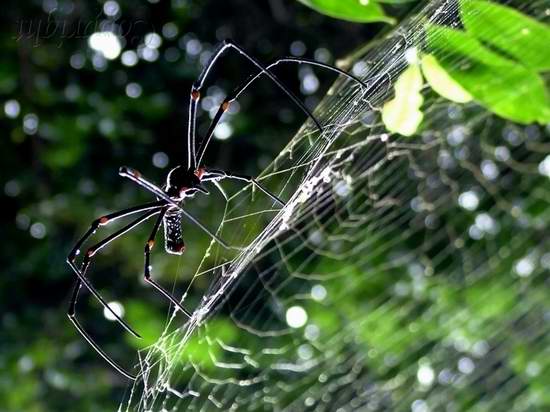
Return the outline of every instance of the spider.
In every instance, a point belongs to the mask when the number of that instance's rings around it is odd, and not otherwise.
[[[124,369],[101,348],[79,322],[76,317],[76,304],[81,287],[85,286],[124,329],[139,339],[140,335],[115,312],[88,279],[86,275],[94,256],[104,247],[154,216],[158,216],[144,248],[144,280],[168,300],[187,317],[191,318],[191,313],[183,307],[177,299],[151,277],[150,268],[150,257],[160,225],[164,226],[165,249],[168,254],[181,255],[185,249],[181,227],[184,217],[192,222],[223,247],[228,249],[232,248],[182,207],[184,202],[198,194],[208,195],[210,193],[203,183],[213,183],[220,189],[218,182],[227,179],[239,180],[253,185],[276,203],[283,207],[286,203],[252,177],[223,170],[209,168],[202,165],[202,160],[215,129],[223,114],[245,89],[262,75],[266,76],[288,96],[305,114],[311,118],[317,128],[322,131],[320,123],[295,95],[286,88],[270,70],[274,66],[284,63],[306,64],[323,68],[345,76],[363,87],[368,87],[365,83],[351,74],[330,65],[306,59],[290,57],[279,59],[265,66],[247,53],[239,46],[230,40],[225,40],[219,45],[193,85],[190,92],[187,138],[187,163],[177,166],[169,171],[165,184],[161,187],[148,180],[137,170],[127,167],[120,167],[119,175],[129,179],[155,196],[155,201],[102,216],[91,223],[90,227],[70,251],[66,261],[77,277],[67,314],[70,320],[78,331],[97,353],[117,371],[128,379],[135,380],[137,377]],[[221,104],[205,136],[196,149],[196,116],[202,88],[212,68],[223,53],[231,49],[236,51],[258,69],[257,73],[252,75],[243,83],[229,94]],[[76,260],[83,244],[102,227],[120,219],[135,214],[141,214],[136,219],[87,249],[78,268]]]

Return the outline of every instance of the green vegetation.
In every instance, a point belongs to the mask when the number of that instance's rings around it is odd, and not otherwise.
[[[264,63],[289,54],[332,63],[367,45],[365,60],[344,68],[361,77],[372,67],[390,69],[391,81],[381,80],[383,97],[332,143],[334,171],[315,157],[320,135],[307,131],[286,147],[306,117],[265,78],[241,96],[225,118],[205,158],[208,165],[256,176],[267,168],[266,185],[281,188],[285,201],[293,196],[305,165],[320,161],[317,185],[293,213],[308,211],[304,218],[257,256],[216,311],[182,344],[179,313],[162,336],[171,314],[168,302],[143,283],[143,249],[152,221],[99,252],[89,276],[108,300],[122,303],[125,319],[144,336],[137,341],[104,316],[101,306],[83,290],[77,316],[107,352],[128,369],[149,351],[161,364],[152,369],[150,388],[160,367],[169,364],[174,371],[169,382],[178,392],[189,387],[198,394],[181,400],[166,389],[150,410],[214,409],[219,401],[223,410],[301,409],[306,405],[332,411],[338,408],[426,412],[430,410],[547,410],[550,406],[550,355],[548,271],[550,267],[549,237],[550,115],[549,81],[550,55],[549,1],[526,6],[522,1],[457,0],[454,14],[445,9],[441,21],[419,17],[412,41],[401,48],[373,40],[381,26],[361,23],[399,23],[415,2],[395,0],[374,1],[310,0],[268,2],[197,0],[162,2],[45,0],[10,6],[6,11],[11,24],[1,27],[0,120],[3,129],[0,180],[3,197],[0,297],[0,411],[113,411],[123,399],[136,406],[143,390],[139,383],[131,396],[127,382],[92,350],[65,317],[74,277],[64,261],[69,250],[97,216],[152,200],[152,196],[116,174],[120,165],[130,165],[160,184],[170,169],[186,159],[187,107],[190,87],[218,41],[231,37]],[[152,255],[153,276],[193,311],[214,291],[217,280],[207,269],[224,264],[237,254],[211,245],[210,239],[191,225],[183,225],[187,250],[181,258],[165,254],[161,233]],[[186,202],[186,208],[214,231],[226,219],[220,235],[234,246],[248,245],[278,212],[258,193],[237,184],[222,184],[232,201],[226,202],[218,191]],[[320,118],[342,113],[357,95],[340,80],[323,100],[335,76],[317,69],[280,65],[276,73],[311,108],[321,102]],[[223,57],[204,90],[197,132],[203,136],[222,98],[255,71],[236,54]],[[97,242],[110,232],[102,227],[95,236]],[[293,307],[298,320],[287,319]]]

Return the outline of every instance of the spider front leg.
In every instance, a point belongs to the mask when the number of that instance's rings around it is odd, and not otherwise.
[[[260,190],[274,201],[284,207],[286,203],[262,185],[254,178],[250,176],[246,175],[239,174],[235,174],[229,171],[210,169],[204,169],[204,173],[202,177],[202,181],[212,181],[216,182],[221,180],[228,179],[244,181],[252,184]]]
[[[294,102],[306,115],[312,119],[318,129],[322,132],[322,126],[299,98],[293,93],[272,73],[261,63],[256,59],[250,55],[242,48],[231,40],[227,39],[220,43],[205,66],[197,79],[193,84],[190,96],[189,107],[188,136],[188,167],[194,169],[200,162],[201,155],[197,156],[195,144],[196,122],[197,107],[199,103],[202,88],[207,77],[219,58],[223,55],[226,50],[233,49],[247,60],[263,74],[264,74]]]
[[[145,281],[151,285],[169,300],[180,310],[188,317],[191,318],[192,315],[179,303],[177,299],[173,297],[170,293],[154,280],[151,277],[150,268],[151,270],[150,261],[150,257],[151,251],[155,243],[155,238],[158,232],[160,226],[167,211],[166,207],[162,211],[158,218],[147,242],[145,246],[144,252],[145,260],[144,277]]]
[[[75,245],[69,254],[66,261],[78,278],[78,290],[83,283],[94,296],[115,318],[127,331],[137,337],[140,337],[138,333],[133,330],[122,318],[116,314],[99,293],[85,277],[85,271],[89,265],[89,260],[91,256],[88,256],[89,252],[85,255],[81,270],[76,267],[76,258],[80,253],[80,249],[84,242],[90,238],[99,228],[129,215],[141,212],[150,211],[155,211],[165,204],[165,202],[159,201],[126,209],[121,211],[106,215],[94,221],[88,230]],[[125,228],[107,238],[110,241],[121,235],[135,226],[145,220],[140,218]],[[106,243],[101,246],[99,247],[104,247]]]
[[[78,276],[71,299],[69,308],[67,313],[69,318],[75,327],[85,339],[96,351],[101,356],[114,368],[129,379],[135,379],[135,377],[127,372],[105,353],[94,340],[85,330],[76,318],[76,306],[80,289],[83,283],[102,304],[106,309],[110,311],[126,330],[132,333],[135,337],[142,338],[117,314],[116,314],[99,293],[90,283],[86,278],[86,274],[91,262],[93,255],[111,242],[145,221],[152,216],[160,212],[159,208],[163,206],[165,202],[155,202],[155,203],[129,209],[109,215],[103,217],[95,221],[83,237],[75,246],[67,259],[68,263]],[[91,247],[87,251],[84,257],[80,270],[76,269],[75,259],[82,244],[102,225],[106,225],[108,222],[144,210],[148,211],[132,222]]]

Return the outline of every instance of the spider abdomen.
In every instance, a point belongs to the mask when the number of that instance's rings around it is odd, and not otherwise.
[[[183,240],[182,225],[182,213],[177,210],[173,211],[168,211],[163,219],[163,223],[165,236],[165,248],[166,252],[173,254],[180,255],[185,251],[185,245]]]

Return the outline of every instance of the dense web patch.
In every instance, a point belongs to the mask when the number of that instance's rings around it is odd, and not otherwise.
[[[418,135],[408,138],[388,133],[381,121],[380,108],[392,95],[394,82],[406,67],[410,49],[425,50],[424,28],[430,23],[458,27],[459,17],[457,1],[433,1],[388,35],[348,61],[369,86],[367,90],[345,79],[339,79],[314,113],[326,127],[322,135],[307,123],[259,178],[289,203],[281,210],[250,187],[228,195],[218,233],[231,244],[245,249],[229,253],[212,243],[192,281],[211,283],[190,321],[181,325],[181,316],[172,316],[159,342],[139,354],[140,375],[120,410],[392,410],[461,410],[475,405],[484,410],[526,410],[550,405],[547,389],[550,312],[547,274],[550,267],[548,232],[550,191],[548,186],[550,127],[512,125],[474,103],[460,105],[447,101],[424,87],[424,121]],[[548,19],[549,1],[515,2],[524,13]]]

